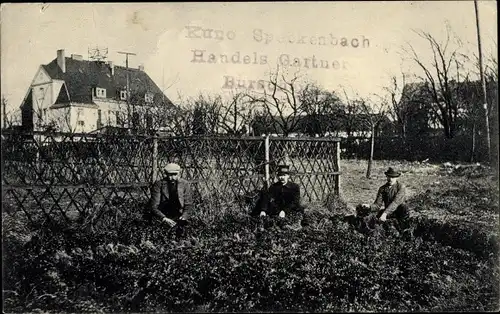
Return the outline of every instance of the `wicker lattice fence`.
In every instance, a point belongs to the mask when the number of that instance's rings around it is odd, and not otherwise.
[[[236,204],[245,211],[255,201],[259,190],[274,179],[275,166],[280,163],[288,163],[291,167],[292,179],[301,186],[303,203],[320,202],[339,191],[339,161],[340,139],[240,137],[171,137],[124,135],[44,133],[21,134],[10,132],[2,132],[2,207],[4,213],[20,214],[33,225],[57,219],[76,221],[91,217],[94,223],[105,216],[123,214],[123,211],[141,211],[149,196],[149,184],[163,176],[162,170],[168,162],[178,162],[182,168],[181,176],[192,183],[196,201],[201,205],[206,204],[217,208]]]

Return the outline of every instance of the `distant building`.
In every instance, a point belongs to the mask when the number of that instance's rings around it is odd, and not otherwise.
[[[361,113],[356,114],[323,114],[309,115],[305,114],[292,117],[285,117],[287,125],[290,129],[287,135],[292,137],[301,136],[310,136],[319,137],[324,136],[341,137],[345,138],[350,137],[370,137],[370,115]],[[278,134],[282,135],[285,133],[282,127],[285,124],[282,116],[272,116],[263,115],[254,117],[251,126],[254,135],[259,136],[265,134]],[[392,135],[394,131],[393,123],[385,115],[380,123],[380,125],[377,129],[377,136],[382,134],[387,135]],[[373,119],[378,119],[374,116]]]
[[[84,133],[109,128],[132,128],[159,129],[164,123],[158,119],[162,115],[157,111],[175,107],[148,75],[142,66],[137,69],[128,67],[129,78],[130,102],[127,102],[127,68],[120,66],[116,66],[111,62],[84,60],[79,54],[66,57],[63,49],[57,51],[57,57],[48,64],[40,66],[31,84],[21,105],[23,129],[32,130],[42,130],[50,128],[65,132],[80,132]]]
[[[403,88],[401,99],[401,108],[407,114],[408,131],[417,135],[424,130],[428,132],[439,134],[443,129],[443,125],[440,120],[443,114],[440,110],[436,110],[437,104],[432,94],[432,88],[428,86],[429,82],[417,82],[413,83],[407,83]],[[451,115],[451,120],[463,125],[472,119],[468,116],[477,108],[482,107],[482,89],[480,81],[463,81],[458,83],[454,80],[450,80],[448,83],[452,92],[452,96],[456,106],[456,111],[452,110],[447,114]],[[490,114],[491,118],[496,119],[498,111],[497,98],[498,84],[494,81],[487,81],[487,100],[490,105]],[[437,87],[438,98],[443,99],[441,90]],[[444,100],[440,102],[442,108],[446,108]]]
[[[432,107],[434,102],[430,91],[425,82],[415,82],[411,83],[407,83],[403,88],[400,103],[400,109],[407,118],[406,132],[412,135],[417,135],[423,132],[428,132],[441,131],[442,127],[436,114]]]

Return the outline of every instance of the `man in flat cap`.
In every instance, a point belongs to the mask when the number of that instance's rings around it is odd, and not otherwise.
[[[301,217],[304,212],[304,208],[301,204],[300,197],[300,188],[297,184],[290,181],[289,165],[278,165],[277,177],[278,181],[274,183],[266,190],[261,193],[261,197],[252,215],[267,216],[277,216],[283,218],[287,216],[292,216]]]
[[[367,223],[369,227],[373,227],[374,221],[373,216],[382,222],[387,220],[389,218],[395,218],[398,222],[398,226],[403,227],[407,221],[409,214],[409,209],[405,202],[406,194],[406,188],[404,184],[398,181],[400,174],[391,167],[383,174],[385,174],[387,182],[379,188],[376,198],[373,204],[361,204],[356,207],[356,215],[361,218]]]
[[[179,177],[181,169],[179,165],[174,163],[170,163],[166,165],[165,170],[166,176],[162,179],[155,182],[151,189],[151,196],[149,204],[149,208],[152,214],[161,220],[161,222],[171,227],[179,225],[181,234],[183,230],[182,227],[186,225],[191,213],[193,209],[192,192],[189,182]]]

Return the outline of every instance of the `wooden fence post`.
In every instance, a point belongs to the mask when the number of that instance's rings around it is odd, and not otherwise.
[[[158,172],[158,139],[155,135],[153,138],[153,143],[152,162],[152,180],[150,181],[154,182],[157,180]]]
[[[270,142],[269,139],[269,135],[267,134],[265,138],[265,174],[266,188],[269,187],[270,174],[269,171],[269,164],[270,160],[269,153],[269,146]]]
[[[40,174],[42,166],[41,163],[42,163],[41,158],[41,154],[40,152],[42,148],[41,149],[42,142],[41,135],[35,135],[34,138],[34,142],[36,149],[36,161],[35,168],[38,174]]]
[[[36,154],[36,169],[37,173],[40,173],[41,169],[41,162],[40,153],[40,149],[41,148],[37,147]]]
[[[100,147],[101,146],[99,141],[101,140],[100,138],[96,136],[96,141],[93,143],[96,143],[95,147],[96,153],[96,157],[94,161],[93,162],[92,168],[96,170],[94,170],[92,171],[92,175],[94,182],[98,180],[98,178],[102,178],[102,170],[98,165],[102,159],[101,160]],[[88,138],[86,136],[85,140],[87,143]]]
[[[340,196],[340,189],[341,191],[340,184],[340,154],[341,152],[340,141],[339,139],[336,143],[336,163],[337,167],[336,171],[339,173],[336,175],[335,182],[335,190],[336,188],[335,194],[339,196]]]

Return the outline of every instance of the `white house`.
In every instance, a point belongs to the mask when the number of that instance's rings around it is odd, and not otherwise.
[[[31,84],[21,105],[23,128],[30,130],[43,130],[50,126],[64,132],[89,132],[101,129],[106,126],[160,128],[158,109],[171,108],[173,104],[147,74],[142,67],[136,68],[128,68],[129,78],[130,101],[127,103],[127,68],[120,66],[116,66],[111,62],[83,60],[82,56],[73,54],[69,57],[65,57],[65,53],[63,49],[57,51],[57,57],[48,64],[40,66]]]

